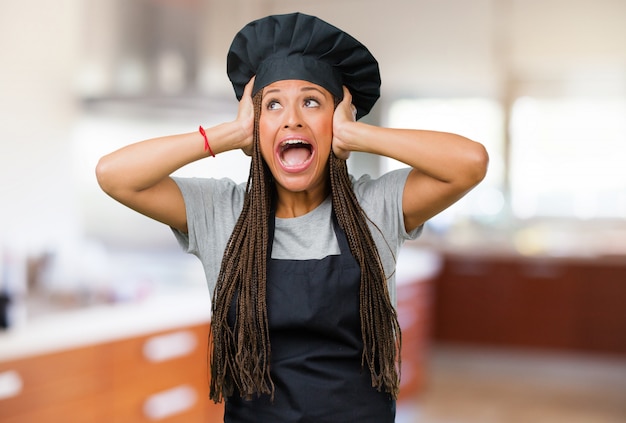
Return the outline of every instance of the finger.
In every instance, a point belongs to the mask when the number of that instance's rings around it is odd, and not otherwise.
[[[245,85],[244,90],[243,96],[246,97],[251,97],[254,84],[254,83],[256,76],[253,76],[247,84]]]
[[[344,97],[343,101],[348,101],[350,104],[352,101],[352,96],[348,88],[344,85],[343,88],[343,93]]]

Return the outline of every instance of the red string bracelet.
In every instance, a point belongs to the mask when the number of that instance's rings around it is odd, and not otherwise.
[[[202,126],[199,126],[199,131],[204,138],[205,141],[204,150],[209,152],[212,157],[215,157],[215,155],[210,147],[209,143],[208,138],[204,129]]]

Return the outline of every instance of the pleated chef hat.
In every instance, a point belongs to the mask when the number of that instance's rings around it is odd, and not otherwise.
[[[343,98],[342,85],[348,86],[353,98],[353,103],[357,109],[357,120],[366,115],[380,96],[380,74],[377,61],[365,46],[345,32],[316,17],[300,13],[268,16],[254,21],[248,24],[235,35],[227,56],[227,74],[233,85],[237,99],[241,99],[245,85],[256,74],[253,90],[253,95],[266,86],[277,81],[291,79],[305,80],[322,86],[339,99]]]

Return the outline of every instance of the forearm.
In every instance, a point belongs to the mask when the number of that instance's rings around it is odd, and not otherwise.
[[[335,127],[335,136],[340,144],[340,151],[361,151],[393,158],[413,168],[406,180],[403,192],[402,203],[405,228],[409,231],[417,227],[458,200],[481,181],[487,172],[488,155],[483,145],[458,135],[434,131],[382,128],[352,121]]]
[[[404,129],[384,128],[355,122],[344,126],[342,138],[347,148],[351,151],[360,151],[389,157],[404,163],[422,173],[442,182],[449,183],[458,182],[469,185],[479,182],[484,176],[487,158],[485,148],[478,143],[456,134],[435,131]]]
[[[188,164],[209,156],[209,151],[205,150],[205,143],[204,138],[198,131],[188,133],[151,139],[126,146],[101,158],[96,169],[98,181],[105,192],[111,194],[118,190],[142,191],[155,185],[178,169]],[[225,123],[211,128],[206,129],[211,151],[215,154],[238,148],[242,145],[243,140],[242,131],[233,123]]]

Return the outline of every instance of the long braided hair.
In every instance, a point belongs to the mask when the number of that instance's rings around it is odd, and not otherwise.
[[[242,397],[249,399],[266,393],[273,398],[274,386],[270,373],[271,351],[266,304],[268,225],[275,189],[270,171],[262,158],[259,145],[259,118],[261,110],[262,90],[253,97],[255,113],[254,140],[251,164],[242,211],[226,247],[213,298],[209,352],[210,362],[210,398],[216,402],[234,394],[236,388]],[[371,374],[372,386],[397,398],[399,387],[401,333],[395,309],[391,303],[382,263],[367,223],[367,219],[355,196],[345,161],[338,158],[330,151],[330,177],[333,212],[346,235],[350,249],[361,269],[361,277],[359,297],[361,330],[363,343],[362,366],[367,366]],[[235,326],[229,325],[228,316],[231,307],[235,307]]]

